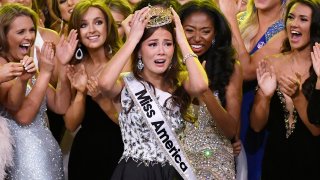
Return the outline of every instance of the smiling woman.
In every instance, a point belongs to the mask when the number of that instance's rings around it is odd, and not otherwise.
[[[69,34],[74,38],[79,38],[78,47],[67,49],[62,57],[65,63],[69,63],[68,76],[72,86],[72,101],[64,117],[65,125],[68,130],[73,132],[79,128],[72,145],[70,153],[68,172],[69,180],[77,179],[110,179],[114,169],[115,168],[123,150],[120,129],[117,123],[117,113],[113,105],[112,100],[103,96],[97,86],[97,77],[101,72],[102,69],[119,49],[121,45],[116,25],[113,19],[110,11],[103,1],[97,0],[80,1],[75,7],[69,21]]]
[[[267,139],[262,168],[262,179],[317,179],[320,175],[318,168],[320,160],[320,127],[309,122],[314,117],[309,114],[319,114],[319,110],[315,109],[319,107],[319,102],[313,101],[319,99],[320,81],[320,66],[319,45],[320,35],[319,31],[320,27],[320,3],[316,0],[293,0],[288,4],[285,19],[287,38],[284,43],[283,48],[283,53],[272,56],[265,61],[260,62],[257,72],[257,78],[259,87],[256,93],[250,118],[251,122],[251,127],[257,132],[266,129],[269,135]]]
[[[64,113],[69,103],[70,95],[68,86],[65,86],[65,74],[59,77],[58,83],[61,83],[61,89],[55,90],[48,86],[54,67],[54,52],[52,43],[45,42],[41,50],[38,47],[37,52],[39,60],[39,68],[42,70],[35,76],[36,69],[30,56],[31,47],[34,43],[36,35],[37,23],[37,17],[34,11],[28,8],[18,4],[11,3],[5,5],[0,8],[0,24],[1,22],[0,35],[1,43],[0,58],[1,62],[7,61],[12,62],[20,62],[23,66],[25,71],[18,77],[19,81],[24,81],[25,85],[19,87],[22,97],[20,106],[14,109],[3,102],[5,108],[1,108],[0,113],[9,119],[8,124],[13,137],[15,141],[14,152],[14,166],[9,169],[9,179],[63,179],[62,158],[59,146],[46,125],[47,120],[46,111],[47,107],[58,113]],[[58,47],[57,51],[61,50]]]

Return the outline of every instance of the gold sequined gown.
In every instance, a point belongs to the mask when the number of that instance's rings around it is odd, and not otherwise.
[[[235,179],[235,165],[232,146],[230,140],[220,133],[218,128],[217,128],[214,120],[208,111],[205,104],[201,104],[200,106],[193,105],[194,115],[199,118],[196,124],[187,123],[186,125],[184,138],[182,140],[185,152],[186,152],[191,163],[192,164],[198,179],[213,180],[222,180]]]

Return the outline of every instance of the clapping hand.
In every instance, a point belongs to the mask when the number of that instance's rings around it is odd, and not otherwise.
[[[315,72],[319,80],[320,78],[320,44],[316,43],[315,44],[313,47],[313,52],[311,52],[312,64]]]
[[[264,95],[265,96],[270,98],[271,97],[272,97],[276,89],[277,83],[275,71],[273,66],[269,64],[266,60],[262,60],[261,62],[260,60],[258,67],[256,71],[257,75],[258,84],[260,88]]]
[[[40,52],[40,50],[37,46],[36,49],[37,56],[39,60],[39,66],[40,72],[47,72],[51,74],[53,72],[55,64],[54,59],[54,51],[53,46],[54,46],[52,42],[44,42],[43,46],[42,47]]]
[[[92,98],[97,98],[101,93],[101,92],[98,86],[98,78],[94,76],[91,76],[89,80],[88,81],[87,85],[88,93]]]
[[[85,93],[86,89],[86,87],[88,79],[85,69],[84,65],[82,63],[79,68],[80,69],[77,69],[73,66],[75,65],[68,65],[67,68],[67,73],[68,79],[69,79],[72,86],[77,90],[83,93]]]
[[[299,73],[295,73],[295,77],[286,75],[281,76],[279,80],[279,85],[280,91],[289,96],[290,97],[294,97],[298,93],[300,89],[301,75]]]
[[[57,45],[56,46],[56,56],[60,63],[64,65],[68,63],[69,63],[73,56],[78,43],[78,39],[77,38],[78,35],[76,30],[72,29],[66,39],[64,35],[62,35]]]

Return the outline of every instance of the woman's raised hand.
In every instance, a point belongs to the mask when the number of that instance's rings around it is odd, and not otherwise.
[[[185,34],[183,27],[181,23],[180,17],[179,16],[173,8],[172,7],[170,8],[173,15],[173,21],[175,25],[175,31],[177,43],[179,44],[185,41],[186,42],[188,43]]]
[[[273,66],[269,64],[266,60],[262,60],[261,62],[260,60],[258,67],[256,71],[257,75],[258,84],[265,97],[271,98],[276,90],[277,82],[275,71]]]
[[[135,41],[138,42],[139,42],[144,32],[144,30],[149,20],[148,13],[150,9],[149,7],[145,7],[140,10],[135,11],[135,12],[132,16],[128,16],[128,18],[131,18],[130,23],[129,21],[130,31],[128,38],[128,40],[130,39]],[[125,20],[126,22],[128,21],[126,20]]]
[[[59,41],[57,45],[56,46],[56,56],[60,63],[64,65],[68,63],[69,63],[73,56],[78,43],[78,39],[77,38],[78,34],[76,30],[72,29],[69,34],[67,38],[63,35],[61,36]]]
[[[38,47],[36,48],[37,56],[39,60],[39,66],[40,72],[45,72],[52,73],[54,69],[55,64],[54,59],[54,51],[53,46],[54,46],[52,42],[44,42],[43,46],[42,47],[40,52],[40,49]]]
[[[311,52],[312,64],[315,72],[319,80],[320,78],[320,44],[316,43],[315,44],[313,47],[313,52]]]

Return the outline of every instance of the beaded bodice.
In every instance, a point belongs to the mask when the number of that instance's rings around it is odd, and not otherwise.
[[[232,146],[230,140],[225,137],[219,130],[214,120],[210,114],[205,104],[201,104],[198,106],[193,104],[193,112],[196,117],[198,117],[198,121],[195,124],[187,123],[184,133],[183,144],[184,149],[188,156],[188,157],[196,172],[198,179],[235,179],[235,167]],[[216,98],[219,96],[215,93]]]

